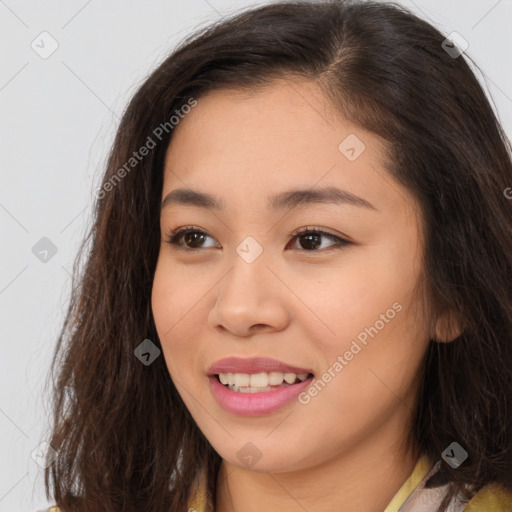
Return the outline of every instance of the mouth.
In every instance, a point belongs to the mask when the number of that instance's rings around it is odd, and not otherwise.
[[[227,373],[212,374],[208,376],[211,393],[221,407],[229,413],[239,416],[258,416],[270,414],[292,404],[312,383],[315,376],[311,373],[307,373],[298,375],[291,372],[286,373],[276,372],[261,372],[257,374]]]
[[[294,386],[314,377],[312,372],[305,373],[283,372],[271,371],[273,372],[247,373],[235,373],[229,372],[214,374],[210,376],[227,389],[233,392],[250,394],[270,392],[279,389]]]

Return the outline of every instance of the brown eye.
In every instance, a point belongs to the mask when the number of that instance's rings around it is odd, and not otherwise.
[[[182,236],[185,244],[194,248],[200,247],[201,243],[204,243],[205,235],[206,234],[196,231],[188,231],[190,232],[185,232]]]
[[[292,242],[299,241],[300,247],[294,247],[309,252],[318,252],[317,249],[328,249],[348,245],[352,243],[340,237],[324,231],[320,229],[305,227],[295,232],[292,236]],[[171,233],[166,237],[165,242],[184,250],[199,250],[202,248],[209,248],[217,246],[204,246],[205,239],[212,237],[202,230],[189,226],[179,228]],[[322,247],[322,239],[332,240],[335,243],[326,247]],[[289,248],[290,244],[285,247]]]
[[[295,233],[292,240],[298,240],[300,245],[300,249],[310,252],[319,252],[315,250],[322,246],[322,238],[328,239],[336,243],[327,247],[327,249],[338,246],[344,246],[350,244],[347,240],[319,229],[313,228],[303,228]]]
[[[209,237],[207,233],[201,230],[188,227],[184,227],[176,230],[166,237],[166,243],[177,246],[181,248],[193,250],[197,249],[201,249],[205,239]]]

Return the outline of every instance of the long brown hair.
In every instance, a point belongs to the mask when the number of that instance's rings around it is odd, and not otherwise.
[[[155,69],[137,91],[123,114],[94,205],[94,218],[75,262],[72,294],[54,354],[52,373],[53,422],[48,440],[58,456],[45,472],[46,493],[66,512],[78,510],[133,511],[185,511],[199,474],[206,468],[209,510],[214,510],[216,477],[221,459],[194,422],[171,381],[163,356],[146,366],[133,353],[145,338],[161,348],[149,303],[160,243],[160,207],[165,153],[173,132],[172,116],[179,116],[205,92],[224,87],[257,88],[277,77],[296,76],[316,81],[341,114],[353,123],[384,138],[388,149],[387,170],[417,196],[426,231],[425,268],[434,313],[453,309],[465,330],[453,343],[439,343],[432,339],[425,355],[417,408],[411,422],[411,440],[433,461],[455,440],[470,456],[456,470],[444,462],[435,483],[452,482],[453,494],[469,485],[473,493],[492,481],[512,490],[512,203],[503,191],[512,186],[511,147],[482,88],[468,64],[468,55],[451,56],[442,45],[445,35],[400,5],[369,1],[281,2],[247,10],[192,34]],[[150,148],[146,156],[133,157],[143,145]]]

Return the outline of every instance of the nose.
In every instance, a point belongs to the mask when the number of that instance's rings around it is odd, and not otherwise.
[[[232,268],[218,284],[216,301],[209,313],[208,323],[214,329],[229,333],[237,337],[248,337],[257,333],[281,331],[286,328],[289,321],[289,309],[287,305],[287,296],[291,293],[282,282],[268,267],[266,260],[260,256],[256,261],[249,263],[237,256],[234,260]]]

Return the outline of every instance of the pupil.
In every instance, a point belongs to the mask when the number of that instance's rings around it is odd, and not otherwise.
[[[309,239],[310,243],[312,238],[316,238],[316,243],[313,243],[313,247],[310,246],[309,248],[315,248],[322,244],[319,243],[319,238],[320,238],[318,234],[305,234],[307,235],[303,235],[303,238]]]
[[[196,232],[191,232],[187,234],[186,235],[186,244],[189,245],[192,243],[193,244],[194,242],[198,242],[197,238],[196,237],[203,237],[205,236],[200,233]],[[200,246],[200,242],[199,240],[199,244]],[[193,239],[196,238],[196,240]]]

